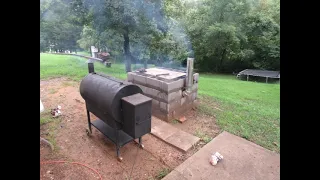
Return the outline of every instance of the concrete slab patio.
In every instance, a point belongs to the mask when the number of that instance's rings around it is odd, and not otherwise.
[[[244,139],[224,131],[193,155],[162,179],[165,180],[217,180],[280,180],[280,154],[275,153]],[[215,166],[210,165],[209,161],[210,155],[215,152],[219,152],[225,158]]]
[[[165,122],[155,117],[152,117],[152,123],[151,134],[172,145],[185,152],[189,150],[193,145],[200,141],[200,138],[197,137],[185,132],[180,130]]]

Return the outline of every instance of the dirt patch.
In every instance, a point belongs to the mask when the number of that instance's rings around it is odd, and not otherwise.
[[[206,114],[197,110],[197,108],[195,108],[185,114],[185,118],[186,120],[182,123],[181,123],[176,120],[171,121],[171,124],[175,127],[180,129],[184,131],[199,137],[200,138],[204,139],[206,141],[205,137],[212,139],[218,135],[221,131],[221,129],[216,125],[216,121],[215,117]],[[197,99],[198,106],[202,106],[207,105],[205,106],[212,109],[216,109],[219,108],[217,104],[210,104],[202,99]]]
[[[172,170],[199,149],[201,145],[197,146],[188,152],[184,153],[149,134],[143,137],[143,143],[146,149],[139,149],[137,145],[133,142],[126,145],[119,150],[123,158],[123,162],[118,162],[116,156],[115,145],[108,140],[97,130],[93,127],[93,133],[91,137],[87,136],[85,130],[87,127],[87,120],[84,101],[80,95],[79,90],[79,83],[63,78],[59,78],[46,81],[40,81],[40,95],[46,111],[61,105],[62,116],[44,125],[40,126],[40,136],[52,141],[55,146],[54,152],[51,151],[49,147],[41,143],[40,148],[40,161],[45,161],[52,160],[59,161],[64,160],[83,163],[96,170],[100,173],[103,179],[128,179],[132,170],[131,179],[156,179],[160,172],[167,168]],[[40,179],[98,179],[96,173],[85,167],[68,163],[64,164],[42,164],[40,167]],[[215,136],[219,132],[214,124],[214,120],[192,111],[187,116],[187,121],[182,124],[175,124],[173,125],[185,131],[193,134],[196,129],[201,128],[211,136]],[[97,119],[92,114],[92,120]],[[133,162],[135,163],[132,169]]]

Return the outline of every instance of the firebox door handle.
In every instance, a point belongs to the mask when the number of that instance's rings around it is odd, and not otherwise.
[[[151,115],[150,115],[145,119],[147,120],[141,121],[136,122],[137,125],[144,123],[144,122],[152,120],[151,119]]]
[[[148,121],[152,119],[151,118],[147,118],[149,119],[143,121],[137,122],[135,123],[138,125]]]

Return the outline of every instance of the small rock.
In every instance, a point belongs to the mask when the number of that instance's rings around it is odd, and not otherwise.
[[[48,174],[50,174],[52,172],[48,170],[47,173]]]
[[[184,116],[180,118],[177,120],[181,123],[184,123],[182,122],[186,121],[186,117]]]

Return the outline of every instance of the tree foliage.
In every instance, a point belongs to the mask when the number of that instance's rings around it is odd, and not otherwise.
[[[114,57],[127,63],[126,70],[131,72],[131,62],[145,62],[161,64],[170,61],[181,62],[189,56],[194,56],[197,70],[211,72],[228,72],[239,71],[245,68],[272,69],[280,70],[280,0],[200,0],[196,1],[188,0],[42,0],[40,8],[40,49],[47,49],[51,45],[58,49],[74,49],[78,47],[88,49],[93,44],[103,51],[108,51]]]

